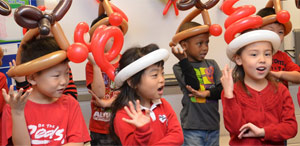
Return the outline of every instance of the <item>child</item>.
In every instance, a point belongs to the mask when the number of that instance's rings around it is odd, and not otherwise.
[[[247,32],[232,40],[226,50],[228,58],[235,62],[236,65],[233,71],[226,65],[223,71],[223,75],[221,81],[224,89],[222,95],[224,122],[226,128],[229,132],[231,138],[229,144],[232,146],[239,145],[284,145],[284,141],[295,136],[297,133],[297,124],[293,102],[288,90],[282,83],[278,83],[271,79],[270,71],[272,64],[272,53],[276,52],[280,45],[280,37],[275,33],[268,30],[257,30]]]
[[[72,144],[81,145],[85,142],[89,141],[90,139],[88,132],[79,104],[72,96],[63,94],[64,91],[69,81],[69,72],[68,61],[67,59],[51,67],[25,76],[27,80],[32,86],[32,88],[28,90],[22,95],[23,89],[20,89],[18,93],[14,94],[13,87],[11,86],[8,95],[3,89],[2,91],[6,101],[8,104],[4,107],[2,129],[2,145],[62,145],[66,144],[70,145]],[[24,63],[53,52],[61,50],[52,36],[39,39],[33,39],[22,46],[23,48],[21,62]]]
[[[0,73],[0,89],[5,89],[7,92],[8,90],[7,82],[6,78],[5,73],[4,75],[1,71]],[[2,113],[4,105],[6,104],[2,94],[0,94],[0,127],[2,124]],[[2,64],[2,62],[3,54],[4,56],[1,46],[0,49],[0,67]],[[2,138],[1,134],[1,130],[0,133],[0,145],[1,143],[1,136]]]
[[[162,97],[164,85],[163,68],[164,61],[168,58],[169,54],[167,50],[158,48],[154,43],[141,48],[136,47],[126,50],[120,61],[120,70],[115,79],[116,87],[120,89],[120,93],[112,106],[112,116],[110,128],[110,132],[113,137],[120,140],[121,145],[181,145],[183,142],[183,136],[181,128],[175,113],[169,103]]]
[[[298,65],[294,63],[288,55],[280,50],[278,50],[273,56],[273,61],[271,69],[271,74],[278,79],[282,81],[285,86],[288,87],[288,82],[299,83],[300,83],[300,69]],[[278,34],[280,38],[280,42],[282,42],[284,38],[285,35],[289,33],[287,29],[286,31],[285,25],[282,24],[276,21],[276,22],[268,24],[265,25],[260,28],[264,30],[269,30],[274,32]],[[271,15],[276,14],[275,9],[270,7],[267,7],[262,9],[256,14],[262,17],[270,16]]]
[[[117,91],[112,91],[115,87],[113,81],[109,79],[106,73],[101,71],[101,70],[95,62],[93,56],[89,55],[89,61],[86,65],[86,84],[87,88],[91,90],[90,92],[93,96],[91,102],[91,116],[89,126],[90,133],[91,139],[91,145],[117,145],[111,138],[109,134],[109,121],[111,117],[111,107],[110,109],[112,103],[115,99],[118,93]],[[107,16],[106,14],[102,14],[92,22],[91,27],[96,23]],[[113,40],[110,38],[105,47],[105,51],[108,51],[112,46]]]
[[[178,50],[178,48],[172,47],[172,52],[179,60],[179,62],[173,66],[173,70],[180,87],[183,93],[182,103],[183,107],[180,114],[184,137],[184,145],[211,145],[215,146],[219,145],[219,127],[220,118],[218,110],[218,100],[220,97],[222,89],[222,85],[220,83],[221,72],[216,62],[211,59],[204,59],[208,51],[209,35],[208,31],[200,34],[190,37],[181,41],[180,44],[184,51]],[[201,25],[195,22],[187,22],[181,26],[179,32],[196,27]]]

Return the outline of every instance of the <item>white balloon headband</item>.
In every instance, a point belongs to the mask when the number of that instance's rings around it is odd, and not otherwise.
[[[135,74],[144,69],[162,60],[166,61],[167,60],[169,56],[169,52],[165,49],[161,49],[163,48],[156,50],[142,57],[128,65],[124,68],[118,73],[117,74],[115,78],[115,82],[116,88],[118,88],[122,86],[124,82],[125,81]]]
[[[273,54],[276,53],[280,46],[280,39],[278,35],[275,32],[267,30],[255,30],[243,34],[237,37],[229,43],[229,44],[226,51],[227,55],[230,60],[234,61],[234,56],[239,49],[245,46],[254,42],[265,41],[267,41],[271,43],[273,47]]]

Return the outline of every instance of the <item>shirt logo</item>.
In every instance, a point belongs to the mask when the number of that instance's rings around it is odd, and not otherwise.
[[[162,122],[160,123],[164,123],[167,119],[166,115],[159,115],[159,120]]]
[[[49,144],[52,140],[55,141],[61,141],[61,144],[64,144],[64,129],[59,129],[59,126],[57,126],[49,124],[40,124],[36,125],[28,125],[28,128],[30,132],[31,138],[32,145],[33,144]]]

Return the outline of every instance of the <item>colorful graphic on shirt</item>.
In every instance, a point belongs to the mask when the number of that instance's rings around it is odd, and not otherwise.
[[[274,71],[285,71],[286,65],[283,60],[275,59],[273,59],[271,70]]]
[[[204,68],[202,67],[198,68],[194,68],[195,72],[200,84],[200,88],[199,91],[205,91],[205,89],[208,89],[215,86],[214,79],[214,67],[212,66],[207,67],[209,68]],[[209,101],[204,98],[192,97],[190,98],[192,102],[197,103],[205,103]]]
[[[34,145],[46,145],[50,143],[51,142],[59,142],[62,144],[66,143],[65,142],[65,129],[60,129],[60,127],[56,125],[48,124],[39,124],[37,125],[28,125],[28,129],[30,134],[31,139],[31,143]]]

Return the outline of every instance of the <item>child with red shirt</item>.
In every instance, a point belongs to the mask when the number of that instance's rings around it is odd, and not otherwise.
[[[8,91],[7,81],[6,78],[5,73],[4,75],[1,71],[0,73],[0,89],[6,89],[4,90]],[[0,94],[0,127],[2,124],[2,113],[4,105],[6,104],[2,94]],[[0,49],[0,67],[2,64],[3,52],[1,46]],[[1,134],[1,130],[0,133],[0,145],[1,143],[1,136],[2,138]]]
[[[291,96],[287,88],[281,83],[275,82],[270,74],[270,70],[272,63],[272,54],[276,52],[280,45],[280,37],[275,33],[268,30],[254,30],[242,34],[230,42],[227,48],[227,57],[237,64],[236,65],[233,71],[226,65],[223,71],[223,76],[220,78],[224,89],[221,96],[223,105],[224,124],[227,130],[229,131],[231,139],[229,144],[232,146],[239,145],[284,145],[284,141],[297,135],[297,122],[295,116],[295,110]]]
[[[119,140],[122,145],[183,145],[183,135],[182,130],[175,113],[170,104],[166,100],[162,98],[164,84],[163,69],[164,60],[168,59],[169,53],[166,49],[159,49],[157,45],[151,44],[141,48],[137,47],[131,48],[125,51],[120,61],[120,70],[115,78],[116,87],[120,90],[120,93],[113,103],[112,108],[112,116],[110,128],[110,133],[114,138]]]
[[[78,145],[82,145],[90,140],[88,132],[79,104],[72,96],[63,94],[63,93],[69,82],[69,69],[65,51],[61,51],[53,37],[46,37],[38,39],[33,39],[25,43],[22,47],[23,48],[21,60],[22,63],[28,63],[33,60],[42,56],[54,54],[62,57],[60,62],[45,69],[41,69],[24,75],[26,76],[26,80],[32,85],[32,88],[28,90],[23,94],[24,89],[21,89],[15,94],[13,90],[13,86],[11,86],[8,94],[4,89],[2,92],[7,103],[3,109],[2,126],[2,145]],[[48,60],[52,59],[56,57],[51,56]]]

